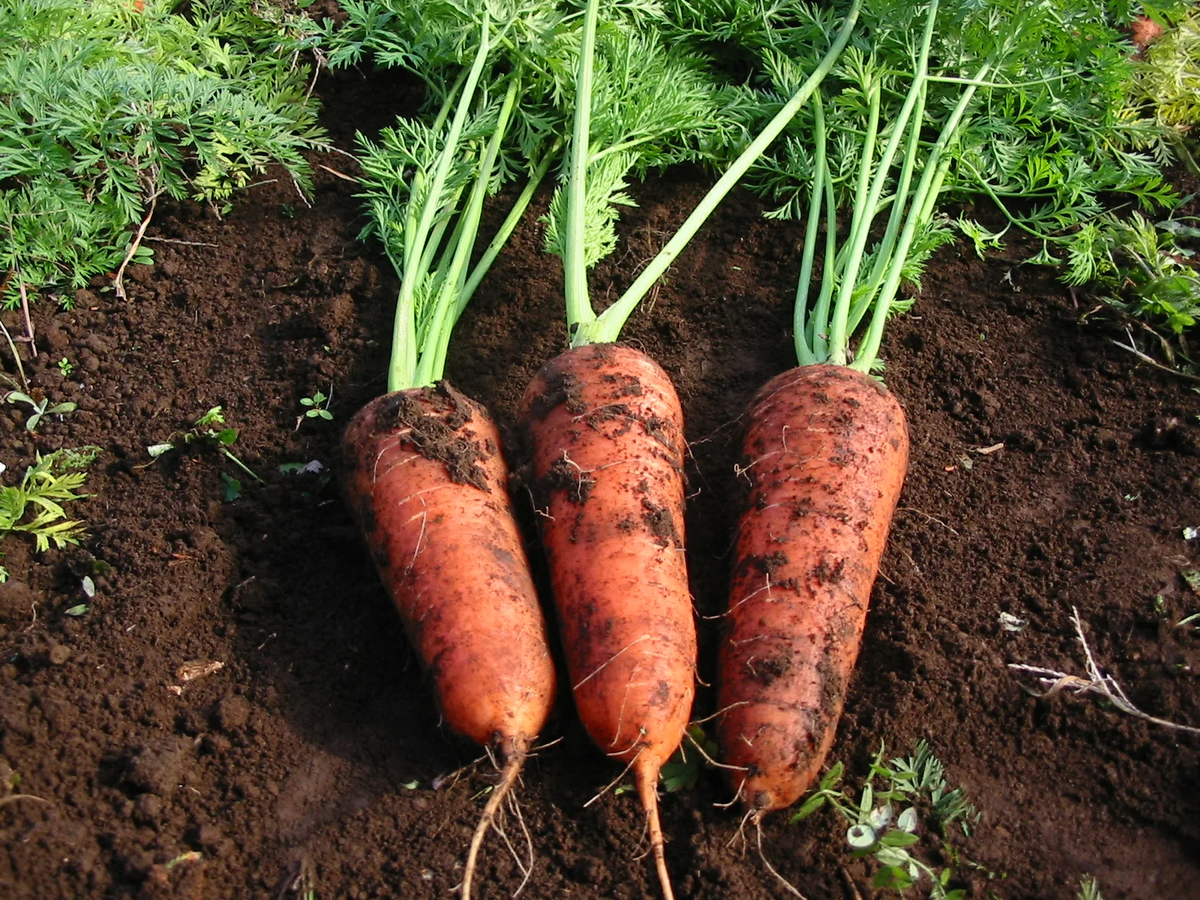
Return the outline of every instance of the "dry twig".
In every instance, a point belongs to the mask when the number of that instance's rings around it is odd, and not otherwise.
[[[1102,672],[1085,637],[1083,626],[1077,608],[1072,607],[1072,620],[1086,659],[1088,679],[1053,670],[1022,664],[1009,664],[1008,668],[1035,674],[1046,690],[1038,696],[1049,697],[1063,691],[1079,694],[1096,693],[1105,697],[1118,709],[1127,714],[1154,724],[1192,734],[1200,735],[1200,728],[1180,724],[1147,714],[1139,709],[1129,700],[1121,686],[1113,677]]]

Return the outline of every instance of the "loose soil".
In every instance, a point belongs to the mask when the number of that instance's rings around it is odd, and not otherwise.
[[[32,386],[79,409],[26,432],[23,406],[0,407],[0,454],[10,484],[39,452],[94,443],[103,449],[86,482],[91,499],[69,507],[91,531],[85,546],[36,554],[26,535],[8,535],[2,545],[11,579],[0,591],[0,755],[30,799],[0,796],[0,896],[11,898],[229,897],[440,898],[458,885],[466,843],[495,772],[440,725],[431,694],[336,489],[338,432],[358,407],[383,391],[396,278],[376,248],[355,241],[363,221],[345,155],[316,155],[316,194],[306,203],[286,178],[254,187],[224,219],[187,203],[160,210],[149,232],[156,263],[130,272],[128,303],[96,284],[64,311],[50,301],[34,305],[37,358],[21,345]],[[1035,697],[1014,662],[1085,675],[1085,659],[1070,616],[1077,607],[1093,654],[1147,714],[1200,726],[1200,634],[1174,624],[1200,607],[1179,573],[1200,553],[1183,528],[1200,525],[1200,398],[1186,382],[1143,365],[1110,341],[1121,333],[1012,248],[981,261],[960,245],[935,258],[914,311],[889,327],[886,380],[906,405],[913,440],[911,469],[874,594],[863,649],[833,753],[858,777],[880,745],[904,755],[923,737],[981,812],[958,884],[976,897],[1073,898],[1083,875],[1096,875],[1106,899],[1193,896],[1200,874],[1200,738],[1133,718],[1092,696]],[[788,330],[800,229],[762,220],[760,203],[744,193],[733,196],[626,328],[626,340],[656,357],[675,380],[689,421],[688,557],[701,637],[700,678],[710,683],[737,499],[738,418],[757,388],[792,363]],[[529,899],[657,897],[635,795],[614,791],[584,805],[621,773],[587,742],[565,698],[518,790],[536,859],[523,896]],[[526,382],[565,343],[558,263],[541,252],[541,227],[529,216],[458,328],[447,372],[456,387],[487,405],[506,429],[510,459],[519,458],[513,417]],[[663,796],[670,867],[681,899],[730,900],[789,897],[744,840],[721,778],[709,769],[693,788]],[[872,867],[849,856],[842,822],[827,810],[796,826],[780,813],[766,819],[762,846],[775,867],[810,898],[871,897]],[[706,177],[686,170],[642,186],[624,220],[622,249],[591,277],[596,296],[613,297],[702,194]],[[328,127],[344,147],[351,129],[381,125],[416,96],[411,83],[354,74],[323,82]],[[212,449],[195,444],[152,461],[146,452],[219,403],[239,438],[231,449],[264,480],[258,484]],[[521,869],[497,837],[485,844],[479,897],[509,897],[522,883]],[[331,393],[333,421],[302,417],[301,398]],[[509,815],[506,835],[522,853],[522,826]],[[712,712],[712,690],[701,687],[697,716]],[[281,465],[316,463],[320,472],[284,474]],[[226,477],[241,481],[241,496],[225,502]],[[6,313],[10,333],[25,333],[19,314]]]

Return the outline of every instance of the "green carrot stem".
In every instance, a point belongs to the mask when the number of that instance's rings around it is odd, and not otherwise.
[[[599,8],[599,0],[588,0],[585,12],[576,82],[575,106],[568,172],[566,226],[566,238],[563,250],[564,292],[568,330],[573,337],[585,332],[596,319],[589,296],[585,255],[585,211],[595,42]]]
[[[793,334],[798,361],[803,365],[815,364],[819,361],[806,337],[805,313],[807,309],[822,201],[824,194],[827,162],[826,155],[826,138],[823,105],[819,91],[814,98],[815,132],[814,174],[805,237],[800,275],[797,285],[794,309]]]
[[[845,269],[842,273],[829,329],[829,362],[845,366],[848,354],[848,321],[852,298],[873,214],[868,199],[871,190],[869,181],[873,164],[878,131],[880,104],[880,91],[877,83],[871,82],[868,91],[869,110],[866,135],[864,139],[854,203],[851,230],[848,242],[849,249]]]
[[[471,104],[475,89],[488,55],[490,22],[486,4],[482,16],[480,45],[464,85],[442,152],[439,157],[410,245],[412,249],[407,252],[393,331],[392,352],[388,376],[388,391],[392,392],[412,386],[418,362],[415,316],[415,290],[422,273],[414,272],[412,264],[421,259],[437,211],[440,207],[445,184]]]
[[[858,19],[862,0],[854,0],[842,26],[833,43],[811,75],[750,144],[738,157],[709,191],[668,242],[638,276],[622,296],[586,327],[578,327],[572,337],[572,346],[616,341],[629,316],[658,280],[668,269],[728,193],[773,141],[818,88],[842,52]]]
[[[828,317],[837,275],[837,237],[836,204],[830,169],[826,158],[824,166],[824,173],[826,220],[826,229],[824,263],[821,288],[810,325],[811,333],[811,345],[818,360],[826,360],[828,356]]]
[[[886,175],[891,168],[901,140],[907,131],[908,137],[905,153],[884,236],[881,241],[869,279],[852,306],[848,323],[848,333],[853,334],[874,298],[883,279],[900,230],[919,147],[927,91],[928,63],[939,0],[931,0],[928,11],[912,84],[894,124],[892,133],[880,163],[869,203],[870,214],[875,216]]]
[[[560,137],[542,157],[533,169],[526,184],[493,238],[475,266],[465,284],[459,298],[459,314],[473,295],[502,248],[516,228],[536,192],[562,147],[563,142]]]
[[[457,240],[452,243],[454,250],[437,297],[434,313],[430,318],[430,326],[422,347],[415,380],[418,386],[432,384],[443,376],[449,339],[458,315],[458,298],[467,276],[467,269],[474,246],[482,213],[493,171],[515,102],[519,81],[514,78],[510,82],[493,132],[490,137],[484,157],[480,165],[466,206],[455,232]]]
[[[952,141],[957,138],[960,124],[976,91],[975,84],[969,84],[960,98],[930,153],[916,191],[908,217],[891,262],[887,279],[876,302],[868,332],[851,367],[862,372],[869,371],[878,354],[887,317],[901,281],[903,266],[923,216],[931,213],[937,192],[933,191],[935,184],[939,185],[949,168],[942,168],[942,157]],[[993,66],[988,62],[981,67],[974,80],[981,81]]]

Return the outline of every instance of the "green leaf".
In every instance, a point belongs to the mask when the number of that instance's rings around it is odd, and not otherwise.
[[[821,791],[825,791],[830,790],[840,782],[843,776],[844,770],[844,764],[838,760],[820,780],[819,785]]]
[[[238,437],[238,431],[234,428],[226,428],[216,433],[215,437],[219,443],[225,446],[229,446],[235,443]]]
[[[80,617],[87,613],[89,609],[88,604],[79,604],[74,606],[73,606],[64,611],[65,615],[73,617]]]
[[[904,891],[913,886],[913,880],[904,868],[892,865],[884,867],[877,872],[873,880],[873,886],[880,889]]]
[[[225,502],[232,502],[240,498],[242,494],[242,485],[240,481],[226,473],[222,472],[220,478],[222,485],[222,500]]]
[[[880,843],[885,846],[900,848],[908,847],[918,842],[920,838],[918,835],[898,830],[892,830],[884,834],[880,839]]]
[[[1181,570],[1181,576],[1194,593],[1200,594],[1200,571],[1190,567]]]
[[[824,793],[818,792],[806,800],[795,814],[791,817],[790,822],[794,823],[807,818],[825,805],[827,799]]]
[[[197,428],[201,428],[213,424],[223,424],[225,421],[221,406],[215,406],[200,417],[194,423]]]

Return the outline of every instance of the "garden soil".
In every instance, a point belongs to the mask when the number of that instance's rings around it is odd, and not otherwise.
[[[70,309],[42,299],[32,307],[33,343],[17,340],[34,396],[79,404],[67,415],[45,415],[31,433],[27,406],[0,407],[0,458],[12,485],[38,453],[91,444],[101,451],[88,473],[86,500],[67,507],[88,524],[82,546],[37,553],[29,535],[9,534],[0,545],[10,580],[0,588],[0,896],[11,900],[70,898],[439,898],[453,895],[471,831],[496,772],[441,724],[426,681],[337,490],[339,431],[362,404],[384,391],[396,277],[376,246],[356,240],[362,223],[353,160],[340,153],[314,155],[315,190],[307,201],[277,172],[221,215],[194,204],[158,208],[146,243],[154,250],[154,266],[131,267],[123,302],[106,279],[68,298]],[[1093,875],[1106,899],[1195,897],[1200,883],[1200,737],[1120,711],[1071,681],[1051,696],[1024,663],[1087,679],[1087,657],[1073,615],[1096,662],[1146,715],[1200,727],[1200,630],[1175,624],[1200,610],[1200,597],[1181,575],[1200,560],[1200,393],[1114,344],[1125,332],[1090,298],[1021,263],[1022,247],[990,252],[984,260],[962,243],[942,250],[932,263],[911,313],[893,321],[887,335],[886,384],[903,400],[912,433],[912,463],[876,586],[862,652],[832,755],[860,781],[875,753],[909,755],[923,739],[979,811],[969,839],[956,836],[957,874],[951,884],[973,897],[1072,898]],[[698,718],[713,713],[710,688],[736,517],[739,415],[757,387],[792,364],[790,312],[800,235],[796,225],[762,219],[760,202],[734,194],[625,330],[626,341],[652,354],[674,378],[688,419],[688,560],[700,635]],[[520,817],[487,839],[477,897],[638,899],[658,896],[634,793],[606,787],[622,774],[590,744],[563,698],[519,789]],[[519,466],[514,415],[523,388],[541,364],[565,347],[559,263],[541,251],[542,228],[531,214],[460,322],[447,369],[448,378],[493,410]],[[663,794],[669,865],[680,899],[747,900],[791,896],[760,858],[755,828],[743,821],[717,771],[701,770],[695,786]],[[878,863],[852,858],[844,821],[827,808],[798,825],[785,812],[767,816],[760,837],[764,858],[808,898],[869,898]],[[680,221],[707,186],[700,172],[673,173],[636,189],[620,248],[590,282],[600,304],[614,296]],[[413,104],[409,83],[353,74],[323,82],[327,125],[340,146]],[[229,448],[261,483],[205,442],[180,437],[209,408],[219,405],[238,438]],[[540,585],[546,587],[525,490],[517,488]],[[301,400],[322,391],[333,420],[307,415]],[[943,866],[951,855],[926,833],[921,857]],[[15,340],[29,333],[19,311],[2,316]],[[2,349],[9,379],[20,379],[10,352]],[[149,447],[180,445],[152,460]]]

